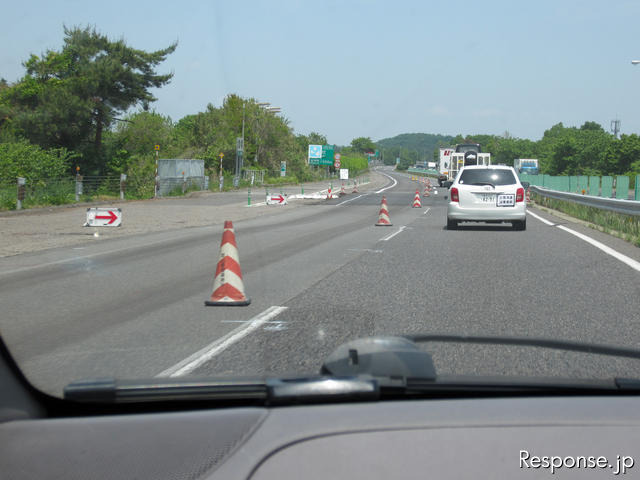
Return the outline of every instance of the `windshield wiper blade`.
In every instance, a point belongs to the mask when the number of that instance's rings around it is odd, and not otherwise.
[[[478,186],[487,185],[492,187],[495,188],[495,185],[493,183],[487,182],[476,182],[474,183],[469,184],[472,185],[476,185]]]
[[[597,344],[564,340],[559,340],[537,337],[483,336],[440,334],[430,334],[426,335],[406,335],[402,337],[417,343],[437,342],[458,343],[469,343],[499,345],[506,345],[540,347],[561,350],[630,358],[640,359],[640,350],[638,349],[602,344]]]
[[[260,379],[213,379],[155,378],[147,380],[122,380],[110,378],[81,381],[70,383],[64,390],[64,398],[71,401],[114,404],[127,403],[152,402],[199,401],[224,402],[229,401],[255,401],[267,405],[317,402],[374,400],[379,397],[378,382],[371,377],[364,376],[340,377],[313,376],[304,378]]]
[[[124,380],[112,378],[101,378],[72,382],[64,388],[64,399],[81,402],[116,403],[155,402],[189,400],[227,400],[231,399],[258,400],[264,400],[267,396],[267,387],[264,380],[228,379],[223,380],[207,379],[158,378],[134,380]]]

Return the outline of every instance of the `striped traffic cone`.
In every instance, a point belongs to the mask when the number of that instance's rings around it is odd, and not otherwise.
[[[357,181],[354,180],[354,185],[352,193],[359,193],[358,190],[357,185]]]
[[[419,190],[416,190],[416,191],[413,203],[412,208],[421,208],[421,202],[420,197]]]
[[[423,196],[424,197],[430,197],[429,189],[430,191],[430,185],[427,184],[424,189]]]
[[[341,189],[339,195],[342,196],[346,195],[346,193],[344,183],[344,181],[341,186]]]
[[[233,226],[231,221],[225,221],[224,225],[224,229],[221,242],[219,260],[217,266],[214,279],[213,290],[210,300],[204,302],[206,306],[245,306],[250,304],[250,299],[245,296],[244,287]]]
[[[375,226],[392,226],[392,223],[390,221],[387,204],[385,195],[382,198],[380,211],[379,214],[379,219]]]

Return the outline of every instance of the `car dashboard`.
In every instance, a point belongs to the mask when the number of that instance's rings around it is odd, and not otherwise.
[[[419,400],[275,407],[247,407],[162,413],[94,416],[70,418],[13,420],[0,424],[0,463],[4,479],[90,478],[95,479],[264,479],[307,478],[511,478],[518,476],[537,478],[551,474],[550,467],[544,468],[544,458],[592,456],[607,458],[607,466],[588,468],[569,468],[568,464],[555,469],[554,474],[562,473],[561,478],[601,477],[621,471],[621,459],[637,459],[640,448],[640,399],[632,396],[548,397],[529,397]],[[625,473],[634,473],[632,466],[625,469]]]

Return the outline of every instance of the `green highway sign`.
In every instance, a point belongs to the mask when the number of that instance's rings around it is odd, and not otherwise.
[[[332,166],[334,163],[334,155],[335,145],[309,145],[309,158],[308,156],[309,165],[324,166]]]
[[[335,145],[322,145],[322,158],[319,159],[319,165],[324,166],[332,166],[334,163],[334,153]]]

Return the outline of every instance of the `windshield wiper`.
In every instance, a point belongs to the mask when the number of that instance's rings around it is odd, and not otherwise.
[[[487,185],[492,187],[495,188],[495,185],[493,183],[487,182],[476,182],[474,183],[469,184],[472,185],[478,186]]]
[[[526,346],[640,359],[640,349],[531,337],[482,336],[440,334],[427,334],[398,337],[371,337],[359,339],[340,345],[323,363],[320,376],[256,379],[231,379],[155,378],[147,380],[117,380],[112,378],[73,382],[64,389],[64,398],[71,401],[113,404],[191,401],[204,401],[211,406],[231,402],[264,405],[281,405],[357,401],[372,401],[390,398],[517,394],[582,394],[587,393],[640,392],[640,379],[613,378],[599,379],[535,378],[530,377],[437,375],[431,355],[418,347],[416,343],[439,342]]]
[[[361,401],[379,399],[379,389],[377,381],[370,376],[344,377],[313,376],[298,378],[266,379],[209,379],[159,378],[136,380],[121,380],[110,378],[72,382],[64,388],[64,398],[71,401],[112,404],[133,403],[191,401],[223,402],[230,401],[256,402],[260,404],[269,405],[339,401]]]
[[[535,337],[484,336],[461,335],[439,334],[429,334],[427,335],[407,335],[402,337],[417,343],[437,342],[458,343],[466,343],[539,347],[604,355],[640,359],[640,350],[631,348],[621,347],[603,344],[596,344],[563,340],[559,340]]]

